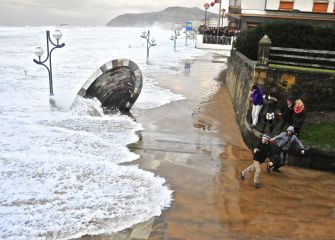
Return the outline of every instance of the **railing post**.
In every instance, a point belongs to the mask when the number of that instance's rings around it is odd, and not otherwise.
[[[272,42],[271,42],[270,38],[266,35],[265,34],[259,42],[258,55],[256,67],[261,67],[268,68],[269,64],[270,50]]]

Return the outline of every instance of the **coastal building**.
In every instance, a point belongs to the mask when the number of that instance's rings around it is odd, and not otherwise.
[[[218,18],[209,18],[211,19],[207,19],[206,23],[207,27],[217,27],[218,23]],[[224,15],[221,19],[220,26],[223,27],[228,26],[228,17]],[[204,19],[201,21],[201,25],[205,25],[205,21]]]
[[[321,26],[335,27],[335,0],[252,0],[254,1],[246,0],[229,0],[229,11],[228,15],[229,27],[238,30],[244,30],[256,27],[257,25],[266,21],[275,21],[275,20],[305,23]]]
[[[196,30],[198,30],[199,26],[200,28],[201,22],[202,21],[192,21],[192,27],[193,31]]]

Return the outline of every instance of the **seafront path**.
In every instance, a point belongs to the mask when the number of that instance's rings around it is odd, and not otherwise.
[[[225,59],[215,54],[208,54],[192,62],[190,73],[155,77],[159,85],[177,93],[184,95],[186,99],[170,103],[159,108],[132,111],[133,117],[145,127],[141,134],[141,140],[129,146],[131,150],[140,155],[140,159],[132,163],[165,178],[169,187],[174,191],[172,205],[159,216],[112,236],[85,236],[80,239],[112,240],[118,239],[185,240],[236,239],[335,239],[335,174],[287,166],[285,166],[281,175],[268,175],[265,170],[265,163],[262,167],[261,188],[256,190],[252,183],[252,176],[247,177],[243,183],[239,178],[239,172],[253,161],[251,152],[243,142],[238,126],[235,121],[235,114],[227,91],[219,75],[225,67]]]

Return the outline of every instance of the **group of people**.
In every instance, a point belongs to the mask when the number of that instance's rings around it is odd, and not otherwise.
[[[224,27],[205,27],[203,31],[204,39],[203,38],[204,43],[216,43],[227,44],[231,44],[230,36],[231,37],[236,36],[237,34],[237,32],[235,30]]]
[[[224,36],[229,37],[236,36],[237,34],[237,32],[235,30],[227,28],[228,27],[205,27],[204,30],[204,35]]]
[[[278,173],[282,172],[279,169],[288,162],[288,152],[292,145],[296,144],[300,150],[301,155],[305,155],[304,146],[298,138],[305,116],[304,103],[299,99],[295,100],[289,96],[278,114],[276,119],[276,105],[278,101],[271,93],[264,94],[262,88],[256,85],[254,85],[251,90],[250,95],[250,100],[252,103],[252,109],[251,113],[252,121],[252,127],[256,127],[258,122],[260,113],[264,105],[263,124],[262,133],[268,123],[272,133],[276,124],[280,133],[271,138],[269,135],[265,134],[262,135],[262,139],[253,150],[253,163],[242,171],[240,175],[241,180],[244,180],[246,175],[250,172],[255,171],[254,178],[254,183],[256,188],[260,188],[260,181],[259,181],[261,170],[260,164],[264,163],[271,152],[275,154],[273,161],[267,162],[267,173],[273,172]]]
[[[255,128],[260,120],[262,124],[262,130],[260,131],[270,134],[276,129],[276,134],[284,130],[289,126],[293,126],[295,134],[299,136],[304,121],[306,117],[304,102],[300,99],[294,100],[293,96],[288,96],[283,106],[277,112],[278,99],[273,95],[271,91],[264,93],[262,88],[256,85],[253,85],[250,94],[250,100],[252,104],[251,116],[252,120],[252,127]]]

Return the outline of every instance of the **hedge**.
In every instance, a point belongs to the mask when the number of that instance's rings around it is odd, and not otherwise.
[[[297,48],[305,49],[324,50],[335,51],[335,29],[331,28],[318,27],[306,24],[287,22],[266,22],[256,27],[256,28],[241,32],[234,43],[234,47],[240,52],[252,60],[257,60],[258,44],[259,40],[266,34],[272,40],[272,46],[276,47]]]

